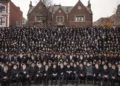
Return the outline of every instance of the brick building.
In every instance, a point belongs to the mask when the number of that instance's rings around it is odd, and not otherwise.
[[[93,25],[96,26],[102,26],[103,23],[111,22],[110,18],[108,17],[104,17],[103,19],[103,17],[99,19],[95,22],[94,23]]]
[[[17,25],[22,23],[23,15],[22,17],[23,14],[19,7],[18,7],[10,0],[0,0],[0,27],[10,27],[8,26],[16,25],[17,23]]]
[[[101,18],[94,22],[94,26],[100,26],[105,22],[111,23],[113,25],[117,27],[119,27],[120,25],[120,5],[118,5],[117,8],[116,13],[110,16],[111,17]]]
[[[32,25],[41,26],[47,26],[45,25],[52,26],[69,26],[67,27],[72,26],[80,27],[85,26],[92,26],[93,17],[92,17],[93,15],[91,9],[91,5],[90,0],[88,2],[88,6],[84,6],[80,0],[78,0],[77,4],[74,6],[67,6],[55,5],[48,8],[48,7],[43,4],[41,0],[40,0],[36,6],[32,6],[32,2],[30,2],[28,14],[28,26],[34,26]],[[49,16],[46,15],[44,13],[46,12]],[[46,18],[45,16],[46,16],[48,17]]]
[[[115,24],[115,25],[120,27],[120,5],[118,5],[116,12],[115,19],[116,17]]]

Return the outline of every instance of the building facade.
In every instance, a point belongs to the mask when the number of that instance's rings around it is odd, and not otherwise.
[[[0,0],[0,27],[7,27],[12,26],[17,24],[21,24],[22,23],[23,15],[22,17],[23,14],[19,7],[18,7],[10,0]]]
[[[68,27],[73,26],[77,27],[88,26],[92,26],[93,16],[91,9],[91,5],[89,0],[88,2],[88,6],[84,6],[80,0],[78,0],[77,4],[74,6],[66,6],[56,5],[48,7],[43,4],[41,0],[40,1],[36,6],[32,6],[32,2],[30,2],[29,8],[30,8],[28,12],[28,26],[35,26],[33,25],[38,26],[66,26]]]
[[[109,17],[103,18],[101,18],[94,22],[94,26],[100,26],[104,23],[109,23],[110,25],[110,22],[112,26],[120,27],[120,5],[118,5],[117,8],[116,13]]]
[[[116,11],[115,20],[116,18],[115,25],[120,27],[120,6],[119,4]]]
[[[104,23],[111,22],[110,18],[109,17],[106,17],[98,19],[95,23],[94,21],[94,26],[102,26]]]

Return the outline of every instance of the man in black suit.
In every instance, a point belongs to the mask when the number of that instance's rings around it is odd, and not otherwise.
[[[72,73],[72,84],[77,84],[78,75],[77,72],[78,67],[76,63],[74,63]]]
[[[10,84],[10,72],[7,65],[2,66],[4,67],[2,71],[1,72],[1,79],[2,77],[1,85],[4,86],[9,86]]]
[[[63,63],[62,62],[58,68],[59,72],[58,70],[59,75],[60,85],[62,85],[64,81],[65,77],[65,71]]]
[[[93,66],[91,62],[88,62],[86,68],[86,79],[87,83],[89,80],[93,82]]]
[[[117,74],[118,82],[119,86],[120,86],[120,64],[118,64],[118,69]]]
[[[50,76],[50,70],[48,65],[45,65],[45,67],[43,73],[43,82],[44,86],[48,86],[48,84]]]
[[[93,75],[94,81],[94,85],[96,85],[97,80],[98,82],[99,86],[100,85],[101,79],[101,71],[102,73],[100,66],[99,68],[99,64],[96,63],[93,70]]]
[[[19,78],[19,74],[20,74],[19,70],[16,64],[15,64],[11,70],[10,81],[10,83],[12,83],[16,82],[17,84],[17,86],[18,86],[19,82],[20,82]]]
[[[53,64],[52,71],[52,79],[51,84],[53,84],[53,80],[55,80],[55,86],[57,84],[58,76],[58,69],[56,64]]]
[[[110,74],[111,86],[115,86],[115,82],[117,79],[117,70],[115,65],[113,64],[111,68],[110,69]]]
[[[85,83],[86,72],[85,68],[82,63],[80,63],[78,69],[77,68],[78,79],[78,83],[80,78],[80,83],[81,83],[83,79],[85,85]]]
[[[67,84],[69,79],[71,79],[72,72],[72,68],[69,63],[68,65],[67,63],[67,66],[65,70],[66,71],[65,75],[66,73],[66,84]]]
[[[31,81],[35,81],[36,71],[36,65],[33,63],[31,63],[29,67],[29,71],[30,77],[29,76],[30,80]]]
[[[105,63],[103,66],[102,74],[102,78],[103,86],[106,86],[104,85],[109,84],[110,80],[110,73],[109,69]],[[105,83],[106,82],[108,83]]]
[[[35,75],[36,73],[35,80],[36,85],[37,84],[41,84],[43,80],[42,81],[43,77],[43,73],[44,69],[42,63],[38,63],[36,67],[36,71]]]
[[[25,65],[27,64],[23,64],[21,69],[20,72],[20,73],[22,84],[24,86],[26,85],[27,82],[29,86],[30,86],[31,82],[30,81],[30,77],[29,68]]]

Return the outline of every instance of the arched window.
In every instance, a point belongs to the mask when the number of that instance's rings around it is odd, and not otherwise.
[[[1,5],[0,5],[0,13],[5,13],[6,12],[5,9],[6,11],[5,6]]]

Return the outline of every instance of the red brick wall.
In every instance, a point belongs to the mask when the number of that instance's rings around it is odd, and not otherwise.
[[[5,16],[6,18],[6,28],[8,25],[8,21],[7,23],[8,19],[8,3],[0,3],[5,6],[6,6],[6,13],[5,14],[1,14],[1,16]]]
[[[116,21],[115,22],[116,26],[119,26],[120,28],[120,5],[118,5],[116,15]]]
[[[19,7],[18,7],[10,0],[9,1],[8,3],[2,3],[0,3],[6,6],[6,13],[1,15],[2,16],[6,16],[6,27],[10,26],[11,25],[15,25],[16,21],[18,21],[22,22],[22,16],[23,14]],[[10,5],[9,12],[11,13],[8,13],[8,6],[9,8],[8,4],[9,3]],[[8,25],[8,23],[9,23],[9,24]]]
[[[90,13],[89,12],[85,6],[84,8],[84,5],[79,1],[71,11],[69,14],[69,26],[74,26],[78,27],[83,26],[92,26],[92,14]],[[85,20],[84,22],[75,22],[75,17],[77,16],[84,16]],[[81,6],[81,9],[78,9],[78,6]]]
[[[46,8],[44,4],[40,2],[36,5],[36,7],[31,11],[32,12],[28,14],[28,26],[35,26],[33,25],[40,26],[44,26],[42,22],[36,22],[36,16],[40,15],[41,13],[41,16],[45,15],[43,13],[44,10],[46,10]],[[44,9],[39,9],[39,8],[43,8]]]
[[[74,7],[70,13],[68,14],[65,13],[61,8],[61,7],[54,13],[56,14],[49,14],[52,18],[52,26],[56,26],[57,25],[56,18],[58,16],[64,16],[64,20],[63,25],[68,26],[74,26],[78,27],[85,26],[92,26],[92,13],[90,13],[86,7],[79,1]],[[43,22],[37,22],[37,24],[35,24],[35,16],[38,15],[43,15],[43,11],[40,11],[45,9],[39,9],[42,4],[43,3],[39,2],[32,11],[32,13],[31,11],[28,15],[28,26],[30,26],[37,25],[38,27],[38,25],[43,26],[42,23]],[[84,16],[85,18],[85,22],[75,22],[75,16]],[[81,9],[78,9],[78,6],[81,6]],[[58,11],[61,10],[61,12]],[[68,20],[67,18],[68,16]]]
[[[16,21],[22,22],[22,19],[23,15],[22,17],[23,14],[19,7],[15,6],[16,5],[12,2],[10,2],[10,25],[15,25],[16,23]]]
[[[53,19],[53,23],[56,27],[57,23],[57,17],[59,16],[63,16],[63,21],[64,19],[63,25],[67,26],[67,17],[63,10],[60,8],[59,8],[54,15]],[[62,12],[59,12],[60,11]]]

